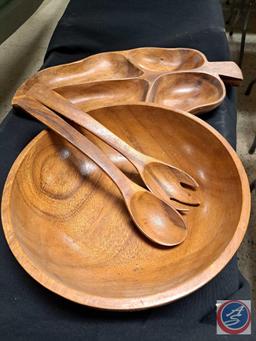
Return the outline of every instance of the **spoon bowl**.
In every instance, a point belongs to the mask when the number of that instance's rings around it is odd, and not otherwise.
[[[168,204],[158,198],[150,192],[141,190],[136,192],[131,198],[129,204],[129,211],[134,220],[140,228],[143,234],[153,241],[165,246],[174,246],[184,241],[187,235],[188,231],[184,222]]]

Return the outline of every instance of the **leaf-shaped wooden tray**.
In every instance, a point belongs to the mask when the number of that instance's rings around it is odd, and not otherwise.
[[[225,96],[225,87],[222,79],[229,84],[238,85],[242,78],[241,69],[232,61],[220,62],[208,62],[205,56],[200,51],[184,48],[139,48],[130,50],[103,53],[91,56],[80,61],[49,68],[39,72],[25,83],[16,94],[21,96],[33,84],[38,81],[43,82],[80,107],[85,110],[89,110],[120,103],[125,104],[140,102],[149,102],[170,108],[184,110],[196,114],[212,110],[222,102]]]

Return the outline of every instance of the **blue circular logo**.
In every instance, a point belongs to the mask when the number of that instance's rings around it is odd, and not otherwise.
[[[248,328],[251,320],[251,315],[249,310],[246,304],[240,301],[229,301],[222,304],[219,308],[217,315],[217,321],[221,329],[227,333],[232,334],[237,334],[241,333]]]

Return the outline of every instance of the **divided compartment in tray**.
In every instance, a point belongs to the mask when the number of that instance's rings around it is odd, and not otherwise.
[[[126,57],[121,54],[113,52],[105,53],[94,55],[77,62],[62,65],[44,70],[38,74],[39,76],[38,80],[42,81],[47,84],[52,88],[60,87],[74,84],[78,84],[86,82],[106,80],[119,79],[133,78],[141,76],[143,72],[129,61]]]
[[[153,85],[149,95],[148,94],[148,99],[156,104],[183,110],[194,113],[198,113],[203,109],[204,112],[211,110],[217,106],[224,99],[225,93],[225,88],[220,79],[215,76],[206,73],[198,72],[178,72],[164,75],[158,78]]]
[[[115,80],[94,82],[67,86],[55,89],[55,91],[83,109],[88,110],[94,109],[109,105],[121,103],[132,103],[136,102],[145,101],[146,96],[148,91],[149,85],[147,81],[142,79],[128,79],[126,80]]]
[[[132,63],[143,69],[148,70],[152,72],[169,72],[179,70],[185,70],[197,68],[201,66],[205,63],[205,59],[201,53],[195,50],[191,49],[176,48],[172,49],[164,48],[140,48],[132,50],[127,54]]]

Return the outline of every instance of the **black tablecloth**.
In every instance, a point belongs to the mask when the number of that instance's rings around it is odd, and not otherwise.
[[[0,340],[7,340],[162,340],[197,340],[201,337],[204,341],[218,338],[215,331],[215,308],[216,300],[229,298],[250,299],[250,288],[238,270],[236,257],[226,266],[224,270],[209,283],[196,292],[174,303],[162,307],[139,312],[120,313],[94,310],[68,301],[48,291],[32,279],[15,260],[8,247],[2,231],[0,235]],[[220,4],[217,0],[178,1],[172,0],[144,1],[122,0],[72,0],[58,25],[50,43],[43,67],[46,67],[80,59],[98,52],[148,46],[175,47],[189,47],[198,49],[205,53],[209,60],[225,60],[230,59]],[[0,178],[0,189],[1,193],[10,167],[24,146],[37,134],[42,130],[43,126],[25,115],[18,112],[11,111],[0,127],[0,153],[1,157]],[[228,88],[224,103],[212,112],[201,117],[217,129],[235,148],[236,138],[236,114],[233,89]],[[241,336],[242,340],[247,340],[249,336]]]

